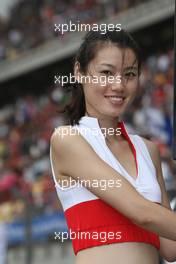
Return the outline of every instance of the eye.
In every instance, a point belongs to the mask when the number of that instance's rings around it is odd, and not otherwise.
[[[108,70],[104,70],[99,73],[101,73],[109,76],[112,75],[112,72]]]
[[[137,73],[132,71],[131,71],[124,73],[124,76],[128,78],[129,78],[137,76]]]

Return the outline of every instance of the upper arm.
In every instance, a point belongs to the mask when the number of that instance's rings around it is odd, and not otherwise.
[[[162,206],[163,206],[170,209],[170,205],[167,193],[163,176],[161,164],[161,160],[159,150],[156,144],[155,143],[144,138],[143,138],[147,146],[152,160],[156,170],[157,179],[160,186],[162,197]]]
[[[52,156],[59,169],[59,173],[66,175],[68,175],[76,180],[81,180],[83,183],[88,181],[92,183],[95,179],[98,184],[102,180],[106,181],[107,188],[104,190],[101,189],[99,184],[95,188],[92,184],[86,186],[90,191],[110,205],[138,224],[144,222],[146,217],[145,212],[147,212],[152,203],[143,198],[127,180],[98,156],[91,146],[82,136],[77,134],[73,132],[74,128],[72,128],[72,134],[76,134],[71,136],[68,132],[66,136],[61,137],[60,133],[55,132],[51,138],[51,146]],[[124,194],[129,197],[124,200]],[[111,183],[111,187],[109,187],[109,183]],[[143,210],[146,206],[147,210]]]

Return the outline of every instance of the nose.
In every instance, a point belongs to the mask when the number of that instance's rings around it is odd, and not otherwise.
[[[125,87],[125,83],[122,77],[123,76],[117,75],[119,76],[115,76],[114,79],[114,80],[111,85],[112,90],[114,90],[123,91]]]

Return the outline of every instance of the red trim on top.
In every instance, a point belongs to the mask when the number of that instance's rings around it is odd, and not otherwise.
[[[75,254],[79,251],[91,247],[109,244],[115,243],[132,242],[138,242],[150,244],[157,248],[159,251],[160,243],[158,235],[145,229],[138,226],[125,216],[115,209],[100,199],[82,202],[73,206],[65,211],[65,219],[66,217],[69,233],[74,233],[74,236],[70,236]],[[102,233],[106,234],[106,241],[102,241],[102,237],[100,236]],[[81,238],[81,235],[86,233],[87,236],[83,235]],[[95,234],[98,234],[98,237],[95,237]],[[112,232],[115,235],[112,237]],[[110,233],[111,237],[108,237]]]
[[[125,128],[124,123],[125,122],[121,121],[119,122],[118,123],[118,128],[121,128],[121,132],[124,137],[128,142],[132,150],[133,155],[135,160],[135,162],[137,173],[137,178],[138,176],[138,168],[137,157],[136,150],[127,132]]]

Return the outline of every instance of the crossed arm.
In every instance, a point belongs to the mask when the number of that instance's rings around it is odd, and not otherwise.
[[[176,254],[174,252],[176,248],[176,214],[170,210],[163,179],[162,173],[158,164],[160,164],[159,158],[156,147],[150,147],[153,156],[158,155],[155,159],[155,163],[157,167],[158,179],[162,190],[163,200],[163,206],[158,205],[142,197],[128,181],[120,174],[100,158],[93,149],[82,136],[74,133],[70,135],[68,130],[67,136],[62,137],[59,131],[53,134],[51,138],[51,148],[55,173],[57,175],[63,175],[71,177],[75,179],[86,180],[92,181],[93,179],[100,180],[115,180],[120,179],[122,184],[120,188],[108,188],[104,190],[90,186],[89,190],[101,199],[119,211],[139,226],[156,233],[161,237],[161,247],[160,254],[167,260],[172,261],[176,258]],[[124,193],[127,198],[129,199],[124,199]]]

